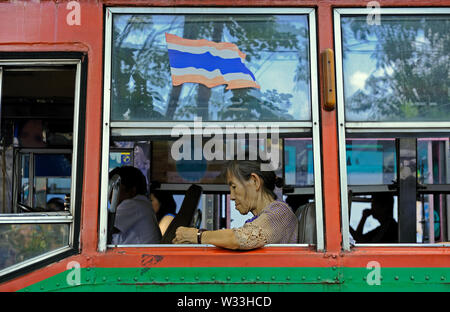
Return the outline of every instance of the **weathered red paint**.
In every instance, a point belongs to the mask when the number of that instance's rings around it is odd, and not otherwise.
[[[324,207],[324,221],[326,249],[331,252],[339,252],[341,248],[340,213],[339,174],[337,132],[337,115],[335,109],[331,111],[326,110],[322,104],[324,102],[323,93],[323,76],[319,77],[321,123],[322,163],[323,168],[327,168],[323,172],[322,176],[323,182],[323,193],[328,195],[323,197]],[[318,7],[317,21],[319,53],[328,48],[334,51],[333,38],[332,10],[331,6],[327,5]],[[319,73],[322,72],[322,65],[319,61]]]
[[[87,1],[82,3],[81,20],[81,25],[69,26],[66,21],[67,14],[71,11],[66,8],[67,2],[40,1],[40,3],[24,1],[19,1],[11,3],[0,3],[0,51],[79,51],[87,53],[89,61],[87,79],[86,120],[86,127],[82,208],[81,235],[80,239],[83,252],[95,252],[97,248],[97,241],[99,194],[100,151],[101,140],[102,100],[103,18],[103,5],[96,1]]]
[[[0,3],[0,51],[81,51],[87,53],[89,59],[87,79],[86,125],[80,247],[80,254],[60,261],[0,285],[0,291],[16,291],[64,271],[70,261],[77,261],[84,267],[140,267],[144,266],[165,267],[248,267],[329,267],[333,266],[356,267],[365,267],[369,261],[376,260],[386,267],[448,267],[450,260],[449,248],[437,247],[358,247],[349,252],[341,252],[339,177],[336,111],[320,110],[322,143],[324,218],[326,253],[303,247],[274,247],[245,252],[230,251],[217,248],[113,248],[104,253],[97,252],[99,206],[101,145],[103,57],[103,23],[105,6],[145,6],[258,7],[313,7],[317,9],[318,53],[327,48],[334,49],[332,13],[333,7],[365,7],[368,1],[352,0],[337,1],[327,0],[284,1],[252,0],[242,0],[237,3],[232,0],[194,0],[116,1],[82,0],[81,26],[69,26],[65,21],[69,11],[66,7],[68,1],[42,1],[38,2],[20,1]],[[412,7],[450,6],[450,0],[425,1],[421,0],[379,0],[381,7],[394,6]],[[322,77],[318,82],[322,89]]]

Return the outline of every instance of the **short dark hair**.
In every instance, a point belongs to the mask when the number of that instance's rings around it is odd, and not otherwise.
[[[393,194],[391,193],[383,192],[381,193],[376,193],[372,194],[372,201],[381,202],[387,205],[388,206],[393,206],[394,202]]]
[[[112,170],[109,174],[110,179],[116,174],[120,175],[121,180],[121,184],[125,186],[128,189],[132,189],[130,188],[136,187],[136,194],[141,195],[147,195],[147,184],[146,179],[142,172],[139,169],[132,166],[120,166],[122,167],[117,167]]]
[[[385,193],[376,193],[372,194],[372,204],[375,204],[377,207],[377,209],[381,209],[387,213],[391,214],[393,213],[394,203],[394,198],[392,193],[388,193],[384,192]]]

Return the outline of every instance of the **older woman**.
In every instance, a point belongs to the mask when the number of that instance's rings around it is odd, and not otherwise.
[[[253,218],[247,220],[243,227],[210,231],[204,231],[194,228],[178,227],[173,243],[191,243],[212,244],[218,247],[230,249],[248,250],[258,248],[267,244],[284,243],[297,243],[298,227],[298,221],[292,210],[285,202],[277,200],[277,196],[274,192],[275,186],[282,187],[282,179],[277,177],[273,171],[261,171],[261,161],[232,161],[227,164],[226,171],[227,182],[230,187],[230,198],[235,201],[236,209],[243,215],[252,212]]]

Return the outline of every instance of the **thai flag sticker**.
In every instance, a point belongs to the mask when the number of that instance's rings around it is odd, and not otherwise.
[[[185,39],[172,34],[165,33],[173,85],[177,86],[187,82],[196,83],[200,83],[210,88],[223,84],[227,85],[226,89],[248,88],[249,87],[260,88],[252,72],[243,64],[246,56],[235,44],[224,42],[218,43],[204,39],[197,40]]]

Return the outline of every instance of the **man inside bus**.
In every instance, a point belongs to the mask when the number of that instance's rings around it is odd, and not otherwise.
[[[109,174],[110,179],[116,174],[120,176],[120,186],[111,243],[116,245],[127,244],[158,244],[162,236],[157,221],[155,213],[149,200],[147,195],[147,185],[145,177],[139,169],[131,166],[122,166],[112,170]]]
[[[393,195],[389,193],[376,193],[372,195],[372,208],[364,210],[356,231],[351,226],[350,229],[351,234],[357,243],[394,243],[398,242],[398,225],[393,216],[393,206],[394,202]],[[380,226],[364,234],[363,233],[364,226],[367,219],[371,215],[380,222]]]
[[[21,147],[34,148],[39,148],[46,147],[46,144],[44,140],[44,126],[42,120],[29,119],[21,124],[18,131],[18,136],[19,142]]]

